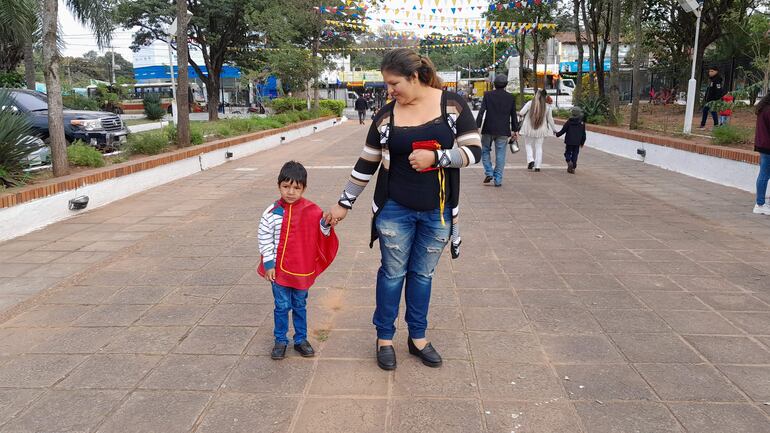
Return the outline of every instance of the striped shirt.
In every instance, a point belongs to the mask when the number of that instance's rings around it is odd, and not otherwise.
[[[258,237],[259,249],[265,269],[268,270],[275,268],[275,260],[279,245],[283,220],[284,208],[276,203],[273,203],[265,209],[260,220],[258,231]],[[325,236],[329,236],[331,232],[331,226],[326,226],[323,219],[320,220],[320,230]]]

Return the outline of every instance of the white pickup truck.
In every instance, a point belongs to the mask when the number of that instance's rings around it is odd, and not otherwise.
[[[575,84],[574,80],[570,79],[561,79],[559,84],[560,84],[558,91],[559,95],[572,95],[575,88]],[[552,88],[550,89],[546,89],[547,94],[557,95],[557,89]],[[534,94],[534,89],[530,87],[524,89],[524,94]]]

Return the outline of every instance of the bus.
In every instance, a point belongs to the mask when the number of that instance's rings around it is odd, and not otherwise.
[[[111,111],[117,114],[142,114],[144,111],[143,99],[145,95],[152,94],[156,94],[160,96],[161,105],[168,113],[172,113],[172,83],[168,82],[161,83],[122,85],[122,97]],[[190,112],[206,112],[207,108],[205,98],[202,89],[195,83],[190,83],[188,92],[190,105]],[[98,86],[91,85],[86,88],[89,98],[97,98]]]

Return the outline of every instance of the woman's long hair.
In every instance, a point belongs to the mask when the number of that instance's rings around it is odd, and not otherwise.
[[[429,58],[418,54],[413,50],[406,48],[400,48],[392,50],[385,54],[381,63],[381,72],[387,71],[391,73],[409,78],[411,78],[416,71],[420,82],[428,86],[438,89],[442,89],[442,82],[437,73],[434,65]]]
[[[530,118],[529,118],[531,126],[535,129],[539,129],[545,120],[546,111],[547,107],[547,95],[545,89],[540,89],[534,96],[530,110]]]
[[[762,113],[770,104],[770,93],[768,93],[758,102],[755,108],[755,114],[758,115]]]

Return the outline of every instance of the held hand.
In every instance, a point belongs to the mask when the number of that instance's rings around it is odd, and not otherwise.
[[[337,203],[329,211],[324,214],[324,218],[325,222],[333,227],[343,220],[347,216],[348,210]]]
[[[267,281],[272,282],[274,282],[276,273],[275,268],[268,270],[265,271],[265,275],[264,277]]]
[[[409,159],[411,167],[417,171],[422,171],[435,165],[436,161],[436,157],[434,152],[429,150],[423,149],[417,149],[410,154]]]

